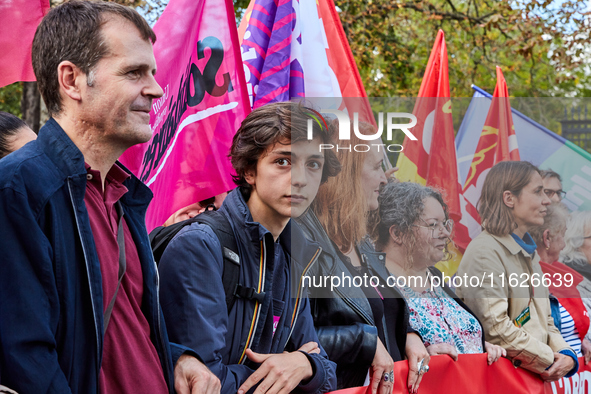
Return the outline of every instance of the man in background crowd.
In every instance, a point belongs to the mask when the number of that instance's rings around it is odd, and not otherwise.
[[[552,202],[559,202],[563,199],[566,194],[562,188],[562,180],[560,175],[549,168],[548,170],[542,170],[540,173],[542,177],[543,183],[543,190],[544,192]]]

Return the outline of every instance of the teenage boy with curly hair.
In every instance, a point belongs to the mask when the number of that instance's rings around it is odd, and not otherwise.
[[[222,276],[224,265],[220,242],[210,226],[200,223],[194,223],[183,228],[169,244],[160,261],[161,299],[171,339],[195,350],[222,383],[222,393],[245,393],[258,384],[255,393],[325,392],[336,388],[335,364],[327,359],[326,353],[318,344],[307,297],[300,277],[306,274],[317,258],[319,247],[305,241],[302,232],[289,218],[303,214],[313,200],[321,183],[338,172],[340,166],[333,152],[319,150],[320,144],[329,142],[323,120],[312,111],[300,105],[289,103],[274,103],[254,110],[244,121],[234,137],[230,155],[236,174],[233,178],[238,187],[227,196],[220,210],[231,225],[240,260],[240,286],[252,290],[253,297],[236,299],[231,310],[227,310]],[[307,127],[312,127],[313,139],[308,140]]]

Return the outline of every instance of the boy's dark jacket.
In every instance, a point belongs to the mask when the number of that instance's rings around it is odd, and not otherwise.
[[[103,304],[101,271],[84,199],[87,177],[83,155],[54,119],[50,119],[40,131],[38,139],[0,160],[0,382],[21,393],[98,393],[98,380],[103,348]],[[124,182],[129,191],[121,199],[126,221],[136,245],[143,272],[143,311],[150,326],[151,338],[159,356],[169,391],[173,393],[173,365],[186,348],[169,343],[158,301],[158,277],[145,226],[145,213],[152,196],[152,192],[133,175]]]
[[[240,190],[235,188],[226,198],[220,210],[229,220],[234,232],[241,262],[239,283],[245,287],[252,287],[264,295],[263,303],[237,298],[231,312],[227,311],[222,279],[223,263],[220,244],[211,227],[204,224],[194,223],[182,229],[170,243],[161,258],[159,268],[162,282],[161,299],[165,317],[168,323],[171,339],[194,349],[201,355],[208,366],[222,381],[222,393],[235,393],[257,366],[249,362],[244,353],[246,346],[257,353],[279,353],[296,350],[304,344],[311,341],[318,342],[311,315],[306,291],[302,289],[301,276],[306,273],[315,261],[320,251],[319,247],[306,241],[299,227],[290,221],[276,243],[271,233],[258,223],[254,222]],[[336,389],[335,364],[326,358],[326,354],[322,348],[321,353],[308,355],[314,371],[313,377],[307,382],[298,386],[295,391],[308,392],[326,392]],[[274,335],[272,333],[274,316],[281,316]],[[282,298],[273,300],[273,292],[282,294]]]

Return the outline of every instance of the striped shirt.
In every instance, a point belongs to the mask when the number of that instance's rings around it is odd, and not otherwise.
[[[581,340],[578,331],[575,326],[574,320],[568,311],[560,303],[559,305],[560,312],[561,318],[561,334],[564,339],[567,343],[576,353],[578,357],[582,357],[581,348]]]

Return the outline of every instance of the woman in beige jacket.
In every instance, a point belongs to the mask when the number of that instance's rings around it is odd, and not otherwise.
[[[553,323],[547,288],[548,280],[557,281],[563,279],[544,277],[540,265],[535,243],[528,232],[531,228],[543,224],[547,207],[551,201],[544,193],[542,179],[537,168],[528,162],[501,162],[494,166],[486,176],[478,206],[478,210],[482,221],[483,232],[470,243],[460,264],[457,275],[463,278],[462,286],[457,289],[458,294],[479,319],[484,328],[486,340],[506,349],[508,357],[516,367],[522,367],[539,374],[542,379],[552,381],[574,374],[578,369],[576,354],[566,343]]]

